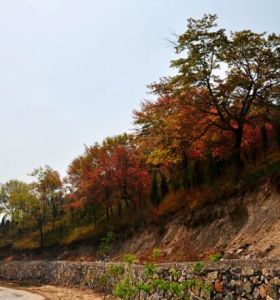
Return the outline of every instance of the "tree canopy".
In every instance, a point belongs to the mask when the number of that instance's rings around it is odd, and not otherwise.
[[[217,15],[206,15],[201,19],[188,19],[186,30],[174,41],[175,59],[171,61],[171,66],[175,71],[174,76],[164,77],[149,86],[154,99],[144,101],[138,110],[134,111],[134,128],[131,134],[126,133],[107,138],[102,142],[85,147],[84,153],[73,159],[64,178],[55,170],[48,166],[34,170],[31,174],[33,181],[29,183],[12,180],[0,186],[0,212],[6,215],[9,221],[4,227],[10,228],[10,236],[26,235],[37,230],[40,247],[45,246],[45,236],[66,236],[81,226],[91,224],[96,231],[106,228],[142,212],[158,210],[162,201],[168,201],[168,197],[179,190],[186,192],[194,188],[201,189],[203,185],[211,185],[228,170],[237,173],[235,180],[239,180],[244,167],[256,164],[271,152],[279,150],[280,138],[280,36],[274,33],[258,33],[248,30],[229,32],[217,26]]]

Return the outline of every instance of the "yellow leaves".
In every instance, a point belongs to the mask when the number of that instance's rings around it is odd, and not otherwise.
[[[161,165],[176,164],[180,162],[180,157],[178,156],[174,153],[172,154],[170,150],[166,149],[157,149],[149,153],[147,160],[147,163],[153,165]]]

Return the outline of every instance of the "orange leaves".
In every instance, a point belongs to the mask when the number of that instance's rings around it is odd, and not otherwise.
[[[148,191],[149,183],[150,179],[147,168],[141,159],[139,152],[134,144],[131,136],[125,135],[113,138],[109,138],[104,141],[102,145],[96,145],[86,148],[85,154],[73,161],[68,170],[68,180],[71,184],[73,191],[69,199],[72,207],[78,208],[91,204],[104,205],[108,208],[116,204],[121,204],[129,205],[130,203],[137,204]]]
[[[186,101],[187,96],[175,98],[168,96],[158,98],[154,103],[150,102],[146,102],[142,104],[142,111],[134,113],[135,122],[137,126],[136,132],[140,146],[145,153],[148,164],[159,165],[178,164],[187,156],[194,159],[203,157],[205,150],[205,146],[202,138],[207,132],[209,128],[209,116],[203,113],[198,111]],[[210,118],[215,118],[212,114]]]
[[[223,125],[217,109],[211,105],[207,108],[200,105],[198,99],[207,98],[207,94],[203,88],[200,92],[199,90],[181,93],[179,97],[161,96],[154,102],[149,101],[142,103],[142,110],[134,112],[137,140],[146,158],[146,162],[151,165],[160,166],[168,166],[181,163],[187,156],[189,160],[203,159],[209,154],[220,159],[228,159],[234,152],[236,135],[236,131],[240,126],[235,118],[226,120]],[[244,151],[254,143],[259,147],[261,142],[261,132],[264,121],[258,118],[259,113],[255,107],[249,117],[248,115],[244,118],[242,142],[241,147]],[[272,139],[272,125],[266,124],[268,138]]]

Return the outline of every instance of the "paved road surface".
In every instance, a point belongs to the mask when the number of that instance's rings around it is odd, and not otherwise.
[[[42,296],[25,291],[7,288],[5,287],[0,287],[0,300],[42,300],[46,299],[42,297]]]

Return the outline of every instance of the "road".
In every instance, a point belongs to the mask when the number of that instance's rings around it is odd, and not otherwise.
[[[34,294],[26,291],[8,288],[4,287],[0,287],[0,300],[44,300],[45,298],[37,294]]]

